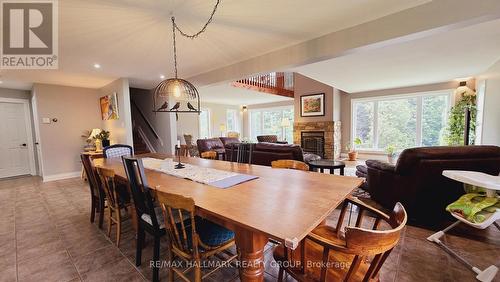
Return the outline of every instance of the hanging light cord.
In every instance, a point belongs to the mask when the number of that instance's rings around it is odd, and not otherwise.
[[[207,26],[211,23],[218,7],[220,0],[217,0],[213,10],[208,20],[204,25],[201,30],[194,34],[188,34],[182,31],[179,27],[175,22],[175,17],[172,16],[171,20],[172,20],[173,43],[174,59],[174,66],[175,76],[176,80],[178,78],[177,65],[176,42],[176,36],[175,31],[177,30],[183,36],[188,38],[193,39],[197,37],[201,34],[206,31]]]

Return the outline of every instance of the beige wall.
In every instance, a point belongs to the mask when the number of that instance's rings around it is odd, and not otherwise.
[[[114,81],[99,90],[101,96],[109,95],[115,93],[117,94],[119,119],[113,120],[102,121],[102,128],[110,132],[110,138],[111,144],[124,144],[133,145],[132,126],[130,104],[130,96],[128,79],[123,79],[123,78]]]
[[[342,92],[340,102],[341,100],[341,109],[342,139],[342,152],[345,153],[345,146],[349,143],[351,135],[351,99],[385,96],[407,94],[422,92],[434,91],[450,89],[456,89],[459,85],[459,81],[452,81],[448,82],[424,85],[409,87],[398,88],[381,90],[362,92],[354,93],[350,93]],[[471,81],[470,85],[474,84]]]
[[[36,99],[36,105],[38,114],[39,140],[41,148],[41,157],[43,170],[42,175],[45,180],[77,176],[81,170],[80,154],[86,141],[81,137],[83,131],[101,127],[101,118],[99,104],[100,91],[93,89],[71,87],[42,84],[35,84],[32,93]],[[42,124],[42,118],[57,118],[57,122],[52,122],[49,124]]]
[[[294,122],[304,122],[327,121],[333,121],[334,115],[334,91],[333,87],[312,79],[302,75],[298,73],[294,73],[294,90],[295,94],[294,105],[294,111],[295,113]],[[301,117],[301,108],[300,104],[301,96],[311,94],[318,94],[323,92],[325,95],[325,115],[317,117]]]
[[[220,125],[222,124],[226,125],[226,113],[228,109],[233,109],[237,111],[238,119],[238,128],[241,135],[243,131],[243,117],[239,106],[235,105],[229,105],[209,103],[205,103],[201,102],[201,109],[210,109],[210,115],[211,137],[217,137],[221,136]],[[204,138],[207,136],[199,136],[199,116],[195,114],[191,114],[179,114],[179,119],[177,122],[177,139],[181,141],[184,145],[184,142],[183,134],[190,134],[193,136],[193,140],[200,138]],[[226,137],[227,130],[222,134]]]

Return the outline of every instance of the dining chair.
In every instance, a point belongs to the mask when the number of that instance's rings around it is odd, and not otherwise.
[[[115,145],[108,146],[104,148],[103,149],[103,154],[104,158],[110,158],[126,156],[133,156],[133,149],[131,146],[123,144],[113,144]]]
[[[210,159],[215,159],[213,160],[217,159],[217,152],[213,151],[205,151],[207,152],[202,152],[201,154],[201,158]]]
[[[124,209],[130,213],[132,212],[131,205],[129,199],[123,197],[117,189],[117,185],[115,183],[115,174],[114,170],[103,168],[97,167],[97,173],[106,195],[108,211],[108,237],[111,238],[111,233],[112,225],[116,225],[116,245],[118,248],[120,244],[121,232],[121,223],[123,219],[121,210]]]
[[[158,264],[160,253],[160,238],[166,234],[162,211],[160,207],[155,207],[152,192],[148,185],[144,170],[142,160],[130,157],[122,156],[124,166],[132,194],[138,222],[138,226],[136,248],[136,267],[141,265],[142,250],[145,238],[145,232],[147,232],[154,237],[153,256],[152,262],[153,276],[153,281],[159,281],[159,271]]]
[[[280,245],[274,251],[274,258],[280,265],[278,280],[282,282],[284,271],[299,281],[378,281],[378,274],[383,264],[400,239],[402,231],[407,221],[407,214],[403,206],[398,202],[389,216],[384,213],[367,205],[355,198],[349,198],[344,201],[336,227],[325,225],[318,226],[302,241],[297,249],[293,251],[287,249]],[[360,209],[354,226],[346,226],[343,233],[341,229],[344,223],[344,218],[349,205],[355,205]],[[374,222],[366,222],[370,228],[362,227],[363,222],[368,218]]]
[[[92,223],[95,221],[95,217],[96,213],[99,213],[99,219],[98,224],[99,228],[102,228],[104,216],[105,204],[105,194],[102,188],[99,180],[96,176],[95,166],[93,166],[91,156],[86,154],[81,154],[81,159],[85,172],[87,176],[87,180],[89,185],[91,197],[91,203],[90,220]]]
[[[184,281],[190,281],[186,274],[194,268],[194,281],[197,282],[201,281],[219,269],[237,258],[237,254],[232,254],[229,249],[235,246],[234,232],[201,217],[195,216],[195,203],[193,199],[178,195],[168,193],[158,192],[156,197],[162,208],[169,240],[168,256],[169,276],[170,281],[174,281],[174,274],[179,275]],[[216,267],[202,276],[201,260],[214,256],[218,256],[220,258],[223,252],[226,256],[223,261]],[[183,270],[174,268],[174,262],[178,259],[183,260],[194,267]]]
[[[292,160],[277,160],[271,162],[271,167],[274,168],[278,168],[293,169],[298,170],[309,171],[309,166],[305,163],[300,161]]]

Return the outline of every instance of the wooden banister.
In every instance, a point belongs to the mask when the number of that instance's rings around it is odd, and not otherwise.
[[[233,87],[245,88],[251,90],[272,94],[277,95],[288,97],[294,97],[294,92],[293,73],[283,72],[275,72],[267,74],[254,76],[242,79],[232,83]]]

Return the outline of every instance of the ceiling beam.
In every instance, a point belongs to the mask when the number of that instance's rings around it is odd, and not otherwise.
[[[190,77],[189,80],[201,86],[222,82],[234,81],[250,75],[282,70],[338,57],[357,52],[409,41],[476,24],[500,18],[500,1],[496,0],[436,0],[425,4],[396,13],[362,24],[353,27],[338,31],[310,40],[221,68]]]

